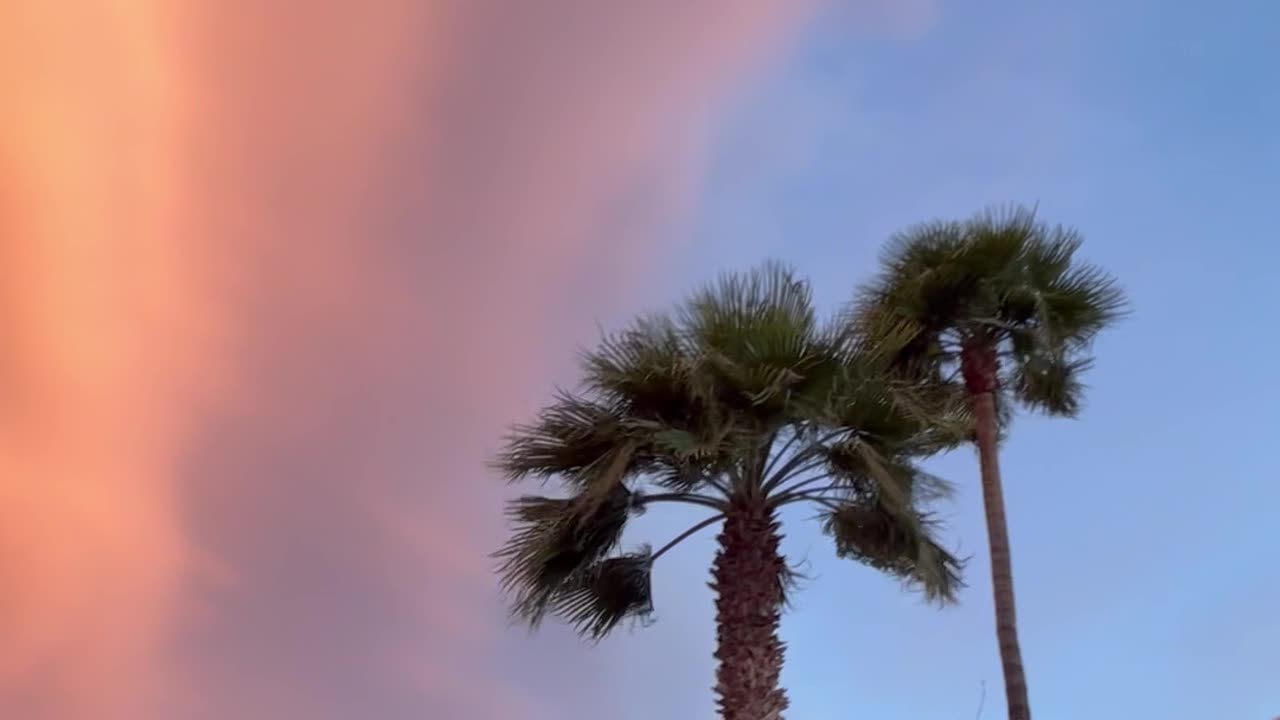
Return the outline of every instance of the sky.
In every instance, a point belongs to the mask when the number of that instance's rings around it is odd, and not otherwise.
[[[506,425],[530,416],[556,383],[573,383],[575,351],[635,314],[664,307],[714,274],[781,257],[813,280],[823,308],[834,310],[873,269],[878,247],[894,230],[931,217],[963,216],[994,202],[1038,202],[1042,217],[1080,227],[1087,257],[1116,273],[1133,299],[1134,315],[1099,341],[1086,412],[1075,422],[1020,417],[1003,456],[1025,662],[1037,718],[1270,719],[1280,712],[1280,564],[1273,457],[1263,442],[1277,391],[1268,319],[1280,186],[1279,7],[1261,0],[1206,4],[912,0],[659,0],[637,3],[376,0],[360,4],[288,0],[251,7],[203,0],[15,1],[0,7],[0,240],[0,652],[0,717],[30,720],[271,720],[714,717],[709,534],[667,555],[655,574],[657,623],[589,647],[555,626],[532,635],[507,624],[486,555],[502,541],[502,486],[484,467]],[[933,464],[961,489],[946,515],[949,541],[973,558],[961,605],[939,611],[868,570],[839,561],[805,515],[788,516],[786,550],[810,575],[784,625],[787,685],[797,719],[999,717],[1003,711],[974,458],[960,451]],[[628,540],[662,542],[694,516],[648,513]]]

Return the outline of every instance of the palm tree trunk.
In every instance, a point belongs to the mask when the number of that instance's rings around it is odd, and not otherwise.
[[[969,400],[975,419],[975,432],[980,464],[985,515],[988,532],[998,648],[1002,664],[1009,720],[1031,720],[1027,686],[1017,630],[1011,557],[998,456],[998,423],[994,394],[997,386],[998,368],[994,350],[979,346],[965,349],[962,368],[969,394]]]
[[[785,646],[777,636],[783,600],[782,582],[786,568],[779,550],[779,522],[761,500],[744,498],[732,500],[718,540],[720,548],[714,563],[712,588],[716,593],[717,648],[715,655],[718,662],[716,690],[721,717],[725,720],[780,720],[789,702],[779,684]]]

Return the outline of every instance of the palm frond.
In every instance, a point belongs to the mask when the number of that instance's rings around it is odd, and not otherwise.
[[[551,404],[541,411],[534,422],[515,426],[506,439],[506,444],[492,465],[513,483],[532,476],[544,480],[553,477],[580,478],[610,461],[628,442],[621,418],[609,406],[560,390]]]
[[[770,262],[749,273],[725,275],[693,295],[681,306],[678,316],[683,333],[698,350],[722,394],[717,398],[728,407],[762,418],[781,411],[787,396],[825,358],[816,343],[820,335],[809,284],[797,278],[791,268],[776,262]]]
[[[892,365],[897,371],[927,375],[939,363],[944,362],[954,354],[944,341],[944,334],[951,326],[957,307],[967,306],[977,280],[960,261],[966,248],[966,236],[964,223],[949,221],[936,221],[911,227],[891,237],[882,255],[880,273],[870,281],[862,285],[848,311],[861,337],[883,340],[887,329],[903,332],[899,348],[892,354]]]
[[[514,615],[534,626],[540,623],[555,595],[569,579],[612,551],[619,541],[632,508],[632,494],[624,485],[619,484],[601,498],[586,494],[571,498],[553,498],[528,495],[511,502],[507,511],[513,530],[508,542],[493,555],[500,562],[498,570],[502,589],[512,598],[511,608]]]
[[[827,451],[828,473],[834,480],[855,490],[858,497],[871,499],[904,515],[914,512],[918,506],[952,496],[954,489],[951,483],[918,467],[910,455],[886,453],[864,438],[852,438],[832,445]]]
[[[885,272],[880,279],[893,285],[912,276],[930,272],[949,263],[963,247],[964,227],[962,223],[951,221],[933,221],[914,225],[891,236],[881,252],[881,264]]]
[[[803,347],[817,330],[817,321],[812,301],[812,292],[808,282],[798,278],[789,266],[770,260],[751,272],[724,274],[716,281],[692,295],[682,306],[680,312],[681,323],[698,347],[718,350],[732,357],[755,356],[768,353],[781,354]]]
[[[1020,359],[1014,371],[1011,391],[1018,400],[1029,407],[1049,415],[1071,417],[1078,415],[1086,389],[1079,378],[1093,364],[1089,358],[1072,359],[1032,356]]]
[[[824,513],[824,531],[833,537],[839,557],[853,559],[921,588],[929,600],[952,604],[963,585],[961,578],[964,563],[940,546],[931,533],[934,523],[926,516],[905,517],[872,501],[853,501]]]
[[[655,464],[655,468],[650,472],[649,476],[653,483],[662,488],[676,492],[693,492],[708,484],[718,474],[710,471],[707,464],[688,459],[664,458]]]
[[[929,332],[920,319],[887,304],[873,302],[864,297],[846,305],[836,317],[834,333],[836,340],[856,365],[868,372],[882,373],[899,365],[902,358],[914,356],[923,336]]]
[[[1078,374],[1086,365],[1079,359],[1097,334],[1128,312],[1126,298],[1114,278],[1097,267],[1075,259],[1082,242],[1078,231],[1064,226],[1050,226],[1038,220],[1034,209],[1011,206],[987,210],[963,222],[937,222],[912,228],[894,237],[882,262],[882,272],[862,290],[854,308],[856,324],[865,330],[897,319],[914,322],[917,333],[899,353],[894,366],[901,376],[937,387],[945,385],[956,362],[954,343],[965,338],[992,343],[1002,358],[1013,360],[1001,379],[1007,388],[997,404],[1004,420],[1011,417],[1014,399],[1054,414],[1073,413],[1079,402]],[[1065,358],[1043,371],[1034,370],[1044,357]]]
[[[581,635],[592,640],[600,640],[627,618],[646,618],[652,611],[651,573],[652,559],[649,547],[643,547],[637,552],[604,559],[579,572],[557,593],[552,602],[555,614],[561,617]]]
[[[896,408],[916,423],[915,431],[898,436],[893,445],[897,452],[918,458],[953,449],[972,439],[974,426],[974,418],[962,383],[941,379],[933,381],[915,379],[907,382],[890,383],[889,391]]]
[[[923,456],[949,446],[947,435],[958,432],[958,428],[952,428],[949,433],[942,425],[953,417],[945,407],[931,407],[927,398],[919,395],[913,397],[904,390],[883,381],[867,379],[834,395],[838,404],[836,416],[839,425],[848,428],[859,436],[891,448],[895,452],[909,447]]]
[[[580,359],[584,373],[584,389],[621,415],[651,419],[676,418],[686,415],[698,398],[694,375],[697,358],[692,355],[678,327],[668,316],[655,315],[639,319],[622,332],[606,336],[595,350],[582,353]]]
[[[1033,288],[1046,288],[1071,271],[1075,255],[1083,243],[1083,239],[1076,229],[1061,225],[1051,227],[1039,226],[1034,242],[1029,244],[1023,258],[1027,284]]]
[[[1128,305],[1124,292],[1113,277],[1094,265],[1082,264],[1071,268],[1040,288],[1039,320],[1056,346],[1071,350],[1086,349],[1097,334],[1126,315]]]
[[[1013,205],[987,208],[964,223],[963,229],[964,237],[963,249],[957,254],[957,270],[978,281],[978,285],[990,284],[981,281],[1000,277],[1006,282],[1017,282],[1020,269],[1033,248],[1044,234],[1044,226],[1036,218],[1035,211],[1022,206]]]
[[[586,390],[618,415],[625,434],[637,445],[633,469],[647,473],[660,485],[678,491],[692,490],[715,473],[730,453],[729,441],[735,430],[732,417],[723,406],[720,378],[712,371],[706,353],[688,341],[687,332],[665,316],[651,316],[633,324],[627,331],[606,337],[597,350],[582,355]]]
[[[1074,260],[1083,240],[1075,229],[1059,225],[1051,227],[1036,220],[1033,211],[1016,208],[1006,214],[974,219],[969,226],[973,238],[972,271],[982,276],[996,299],[995,313],[1007,330],[1030,329],[1042,353],[1085,348],[1096,334],[1124,314],[1127,302],[1115,279],[1096,266]],[[1018,246],[1017,252],[978,254],[979,247],[1000,242]],[[1012,339],[1024,345],[1029,336]]]
[[[635,418],[628,423],[628,427],[633,430],[636,437],[646,438],[646,445],[657,456],[680,460],[708,461],[722,452],[726,436],[732,432],[732,425],[709,428],[690,428],[664,422]]]

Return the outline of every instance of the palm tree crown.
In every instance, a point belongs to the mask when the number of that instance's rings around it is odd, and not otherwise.
[[[1082,402],[1081,374],[1092,364],[1088,352],[1095,336],[1125,313],[1125,297],[1113,278],[1095,266],[1074,259],[1082,240],[1074,229],[1040,223],[1031,209],[1017,208],[988,211],[964,222],[940,221],[914,227],[892,238],[882,261],[883,273],[864,290],[858,310],[865,326],[907,328],[911,335],[896,358],[897,365],[923,371],[935,380],[954,380],[962,354],[988,348],[994,353],[973,369],[991,371],[991,378],[964,375],[968,383],[988,384],[1002,396],[1001,411],[1007,411],[1009,398],[1052,415],[1074,416]]]
[[[515,427],[495,464],[510,481],[557,479],[564,492],[559,497],[523,496],[510,504],[513,535],[498,553],[500,579],[517,617],[535,626],[547,616],[561,617],[588,638],[600,639],[624,620],[651,612],[650,571],[654,562],[682,538],[714,523],[728,523],[745,508],[756,508],[767,526],[778,507],[801,502],[816,505],[839,553],[922,587],[929,598],[947,602],[959,587],[960,562],[938,544],[925,504],[945,493],[945,484],[916,467],[916,460],[955,445],[962,437],[915,410],[883,375],[891,355],[901,349],[903,333],[881,332],[875,346],[850,331],[847,323],[818,321],[808,286],[780,264],[769,264],[747,275],[729,275],[692,296],[672,314],[643,318],[581,356],[584,380],[579,391],[560,391],[532,423]],[[661,502],[705,507],[712,515],[660,549],[618,550],[629,517]],[[788,577],[786,563],[770,561],[768,571],[778,592],[762,602],[780,603]]]

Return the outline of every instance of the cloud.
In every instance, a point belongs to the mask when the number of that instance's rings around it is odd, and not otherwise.
[[[800,16],[788,3],[658,3],[614,9],[567,0],[533,7],[477,3],[278,3],[254,7],[150,1],[55,10],[33,0],[5,7],[3,89],[7,106],[24,108],[0,127],[7,181],[3,252],[0,575],[6,588],[0,609],[0,712],[36,720],[159,717],[417,717],[509,716],[518,708],[556,717],[561,702],[504,680],[502,626],[482,557],[495,540],[497,492],[479,464],[495,429],[526,411],[570,343],[605,306],[578,303],[578,289],[599,293],[663,249],[604,242],[605,212],[647,181],[659,214],[691,187],[676,152],[732,83],[771,50]],[[564,665],[589,674],[590,662],[576,653]]]
[[[30,718],[135,718],[159,690],[157,645],[170,622],[185,545],[173,508],[176,453],[206,368],[201,351],[205,310],[198,301],[197,248],[171,242],[178,211],[175,85],[165,62],[173,53],[157,4],[61,7],[24,2],[0,12],[0,92],[9,111],[0,120],[0,297],[0,585],[0,636],[0,716]]]
[[[561,632],[530,639],[506,631],[484,555],[498,540],[500,490],[481,468],[502,425],[530,413],[572,349],[629,294],[641,293],[671,248],[663,243],[695,197],[707,122],[735,88],[785,45],[813,8],[784,0],[599,4],[577,0],[520,3],[385,0],[361,5],[297,0],[256,5],[145,0],[71,8],[21,0],[0,10],[0,89],[10,112],[0,123],[0,464],[0,714],[38,720],[135,720],[140,717],[235,718],[564,717],[567,713],[612,712],[606,671]]]
[[[236,354],[241,373],[199,439],[187,496],[195,538],[239,575],[238,590],[218,599],[189,625],[188,644],[205,649],[196,675],[213,685],[211,714],[256,717],[325,700],[315,717],[410,717],[428,708],[441,717],[545,716],[608,709],[607,674],[573,642],[554,634],[534,640],[506,633],[484,555],[499,542],[499,490],[481,465],[503,424],[526,415],[566,356],[643,264],[663,257],[664,247],[610,239],[610,213],[634,202],[636,187],[650,190],[635,215],[673,214],[690,182],[680,152],[696,142],[696,129],[738,76],[771,50],[800,17],[782,4],[704,5],[695,10],[673,2],[621,8],[569,2],[534,7],[488,4],[441,6],[431,19],[390,13],[352,41],[347,30],[354,18],[321,14],[295,33],[283,58],[272,45],[245,42],[229,70],[219,47],[204,85],[225,89],[236,118],[218,120],[218,151],[207,162],[222,174],[208,193],[228,193],[217,212],[248,263],[234,268],[245,325]],[[242,38],[273,20],[235,16],[201,21]],[[270,105],[284,93],[306,98],[305,122]],[[379,105],[368,117],[351,109]]]

